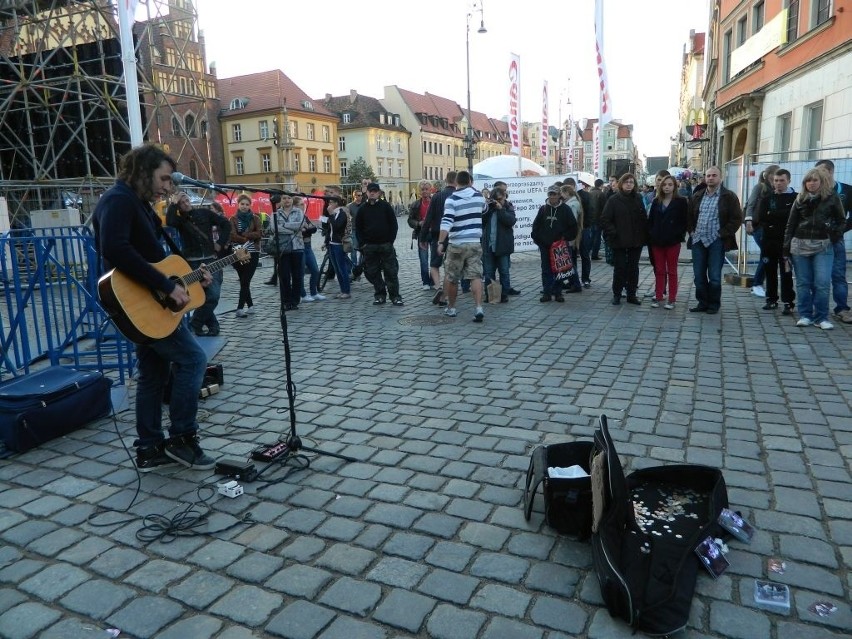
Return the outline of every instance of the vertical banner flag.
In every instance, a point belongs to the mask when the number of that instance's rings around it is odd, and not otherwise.
[[[549,134],[548,119],[548,85],[546,80],[543,85],[542,104],[541,139],[541,153],[543,160],[543,164],[546,168],[548,164],[548,138]]]
[[[608,79],[606,69],[603,53],[603,0],[596,0],[595,24],[596,42],[596,51],[597,71],[599,80],[600,98],[600,125],[605,126],[608,122],[612,120],[612,108],[609,93]]]
[[[574,130],[573,115],[570,114],[567,127],[567,148],[565,162],[565,166],[567,167],[566,172],[569,173],[573,172],[573,161],[574,157],[573,148]]]
[[[519,56],[515,54],[511,54],[509,70],[509,117],[508,121],[510,140],[510,154],[516,154],[520,157],[522,154],[522,138],[520,112],[520,95],[519,86],[520,82],[519,61]]]
[[[594,144],[593,165],[593,169],[592,173],[597,177],[601,177],[600,169],[601,155],[601,144],[598,143],[601,129],[599,123],[595,122],[593,130],[593,139],[597,142]]]

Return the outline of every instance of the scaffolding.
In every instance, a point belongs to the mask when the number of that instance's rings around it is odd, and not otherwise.
[[[99,194],[113,182],[120,156],[131,147],[116,8],[111,0],[0,0],[0,195],[7,198],[12,227],[27,227],[30,211],[71,207],[82,209],[85,223]],[[203,35],[197,30],[197,13],[192,0],[139,0],[135,17],[134,34],[144,140],[161,143],[177,161],[179,171],[197,179],[213,182],[224,174],[218,121],[219,103],[214,72],[207,72]]]

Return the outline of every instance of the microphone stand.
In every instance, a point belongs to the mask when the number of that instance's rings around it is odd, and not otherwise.
[[[280,280],[282,276],[280,263],[278,267],[279,287],[279,314],[285,358],[286,391],[288,400],[289,418],[289,434],[285,440],[280,440],[271,446],[263,446],[265,450],[276,449],[276,453],[273,461],[278,459],[279,455],[285,455],[284,464],[289,459],[297,456],[302,452],[317,454],[357,463],[356,459],[342,454],[304,446],[297,432],[295,406],[296,389],[292,379],[291,358],[285,302],[281,291]],[[262,189],[249,186],[236,185],[231,185],[227,187],[233,191],[238,190],[270,194],[270,201],[276,200],[280,202],[280,196],[285,195],[327,200],[332,199],[324,196],[311,195],[289,192],[277,189]],[[278,231],[277,209],[273,208],[272,214],[272,220],[276,250],[276,262],[280,261],[280,241]],[[283,443],[284,449],[280,450]]]

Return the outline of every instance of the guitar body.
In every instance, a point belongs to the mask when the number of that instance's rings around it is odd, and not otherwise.
[[[132,342],[141,344],[166,337],[174,332],[185,314],[201,306],[205,300],[205,292],[199,281],[186,285],[182,282],[177,283],[185,286],[191,300],[182,309],[172,309],[167,306],[172,300],[140,283],[117,270],[113,269],[100,278],[98,285],[98,292],[101,303],[119,330]],[[169,255],[163,260],[151,265],[170,279],[182,278],[194,271],[182,257],[175,255]]]

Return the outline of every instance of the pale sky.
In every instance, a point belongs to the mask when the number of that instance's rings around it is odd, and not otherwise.
[[[511,52],[520,55],[521,117],[526,121],[541,121],[543,82],[549,82],[549,124],[555,126],[573,110],[574,119],[598,117],[598,100],[594,36],[594,0],[481,0],[487,33],[479,35],[480,13],[469,0],[282,0],[242,0],[236,3],[219,0],[196,0],[199,28],[204,31],[208,62],[215,62],[219,79],[279,68],[313,99],[343,95],[355,88],[360,94],[382,99],[386,84],[421,93],[431,92],[466,106],[465,36],[468,12],[472,13],[470,27],[471,108],[498,119],[508,114],[508,69]],[[676,133],[682,54],[691,29],[706,33],[709,17],[707,0],[604,0],[604,54],[608,70],[614,118],[634,125],[634,139],[642,156],[669,155],[670,137]]]

